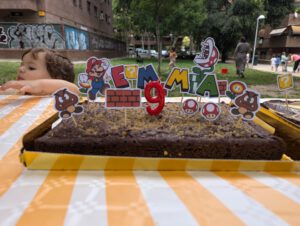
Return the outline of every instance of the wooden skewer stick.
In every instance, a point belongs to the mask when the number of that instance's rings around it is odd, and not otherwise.
[[[287,111],[289,109],[288,102],[288,95],[287,91],[285,91],[285,95],[286,101],[285,100]]]
[[[74,117],[72,115],[71,117],[75,125],[75,127],[78,127],[78,125]]]
[[[182,93],[181,102],[182,104],[183,102],[183,98],[184,98]]]
[[[125,125],[126,128],[127,124],[127,109],[125,108],[124,116],[125,120],[124,119]]]

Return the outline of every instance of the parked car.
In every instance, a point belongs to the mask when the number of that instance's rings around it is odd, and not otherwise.
[[[136,48],[135,52],[137,57],[138,54],[141,58],[149,58],[149,55],[147,50],[140,48]]]
[[[150,50],[150,57],[153,58],[158,58],[158,52],[155,50]]]
[[[167,50],[162,50],[161,53],[162,57],[167,58],[169,57],[169,54]]]

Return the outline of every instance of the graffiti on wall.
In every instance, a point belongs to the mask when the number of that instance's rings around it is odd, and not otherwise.
[[[21,49],[37,47],[45,47],[53,49],[62,49],[85,50],[90,50],[88,49],[97,50],[125,51],[125,43],[117,40],[105,37],[91,33],[72,27],[65,25],[63,26],[59,24],[27,24],[5,23],[0,23],[0,48],[10,48]],[[64,35],[61,35],[63,31]]]
[[[85,50],[89,49],[89,42],[88,33],[84,31],[72,27],[66,26],[65,27],[65,32],[66,48],[69,49],[81,50]]]
[[[2,27],[0,27],[0,43],[3,44],[7,44],[7,36],[5,32],[4,33],[4,28]]]
[[[45,47],[53,49],[65,49],[64,41],[62,37],[59,32],[55,29],[53,25],[45,24],[34,25],[24,24],[19,24],[15,25],[11,25],[7,28],[6,33],[8,37],[7,48],[20,48],[22,49],[36,47]]]
[[[107,49],[108,50],[115,50],[116,48],[116,42],[107,38],[98,36],[96,35],[91,35],[91,45],[92,49],[103,50]]]

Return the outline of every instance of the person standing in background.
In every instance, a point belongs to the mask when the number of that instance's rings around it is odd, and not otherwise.
[[[288,57],[287,57],[285,52],[283,52],[281,56],[281,62],[282,68],[282,72],[287,72]]]
[[[244,74],[246,62],[247,57],[247,53],[250,52],[250,46],[248,42],[247,43],[245,37],[242,37],[237,45],[234,53],[236,65],[236,72],[238,77],[244,78],[245,76]]]
[[[281,56],[279,55],[277,55],[275,61],[275,70],[277,73],[278,69],[278,68],[280,64],[281,60]]]
[[[175,64],[176,62],[177,54],[174,47],[173,47],[170,52],[169,54],[169,58],[170,60],[169,65],[170,69],[171,69],[176,66]]]
[[[247,53],[246,56],[246,67],[249,68],[250,54],[251,53]]]
[[[276,58],[274,54],[273,55],[270,61],[271,63],[271,71],[275,71],[276,69]]]
[[[293,71],[294,74],[298,68],[300,61],[300,55],[295,54],[291,54],[290,57],[291,61],[294,62]]]

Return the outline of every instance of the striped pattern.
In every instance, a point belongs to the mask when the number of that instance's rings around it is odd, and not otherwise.
[[[178,226],[211,225],[299,225],[300,219],[300,172],[286,172],[271,171],[275,166],[268,166],[269,171],[261,172],[241,171],[241,169],[247,170],[248,166],[234,165],[239,171],[232,172],[220,171],[123,171],[43,170],[26,170],[20,162],[18,154],[22,145],[21,140],[23,134],[42,122],[53,113],[51,98],[6,96],[0,98],[0,160],[0,226],[25,225],[73,226],[90,225],[94,226],[121,225],[127,226],[142,225]],[[89,159],[79,157],[69,159],[76,168],[82,167],[87,168],[90,163],[97,164],[104,164],[110,167],[123,161],[119,159]],[[63,167],[68,156],[55,156],[51,158],[45,158],[44,168],[57,169]],[[142,165],[149,168],[149,164],[138,160],[126,159],[125,165],[134,169]],[[172,162],[165,161],[164,163],[156,161],[156,166],[161,169]],[[34,157],[31,164],[39,164]],[[178,161],[179,165],[191,164]],[[205,163],[211,166],[215,163]],[[223,163],[224,168],[228,163]]]
[[[244,160],[200,159],[182,159],[152,158],[130,157],[95,156],[81,155],[63,154],[35,152],[25,150],[21,157],[22,160],[29,169],[38,169],[73,170],[140,170],[175,171],[191,170],[220,171],[255,171],[278,172],[293,172],[300,171],[300,161],[280,160],[282,161],[266,161]],[[53,166],[46,163],[58,158],[62,158],[62,164]],[[76,161],[80,158],[84,162],[80,165],[74,165],[72,161]]]

